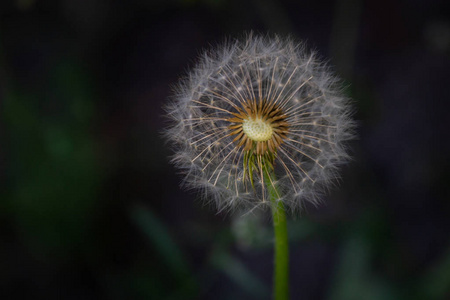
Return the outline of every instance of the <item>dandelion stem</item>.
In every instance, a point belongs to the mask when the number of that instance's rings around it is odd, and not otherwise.
[[[272,172],[268,173],[268,180],[266,180],[266,184],[270,197],[275,238],[274,253],[274,265],[273,290],[274,300],[289,300],[289,255],[288,240],[286,216],[285,208],[282,201],[279,201],[279,193],[274,183],[276,178]]]

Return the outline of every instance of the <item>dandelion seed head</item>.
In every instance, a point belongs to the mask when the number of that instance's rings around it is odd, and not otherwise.
[[[303,208],[305,202],[317,204],[321,196],[337,176],[338,167],[349,160],[345,143],[353,137],[354,124],[351,118],[351,110],[347,99],[342,95],[338,80],[329,72],[328,67],[319,61],[314,54],[306,51],[304,45],[278,37],[265,37],[249,34],[245,39],[233,41],[205,52],[197,64],[178,85],[173,99],[166,109],[172,123],[165,133],[174,150],[173,162],[184,173],[183,185],[188,188],[200,189],[202,198],[215,204],[219,211],[228,210],[239,207],[251,210],[268,206],[268,194],[264,177],[269,167],[275,175],[274,183],[280,192],[280,200],[293,211]]]

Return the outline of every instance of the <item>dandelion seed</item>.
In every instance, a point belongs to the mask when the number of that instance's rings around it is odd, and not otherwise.
[[[197,66],[178,85],[174,99],[167,107],[167,111],[172,120],[172,124],[165,134],[175,150],[173,161],[184,173],[184,183],[187,187],[202,189],[205,200],[213,200],[219,211],[240,207],[249,210],[267,205],[268,191],[266,187],[268,181],[267,174],[272,171],[277,181],[270,184],[276,185],[279,192],[278,201],[282,201],[285,207],[294,210],[301,208],[306,201],[316,204],[324,190],[337,175],[338,166],[349,160],[344,143],[352,137],[353,124],[347,98],[343,97],[336,78],[330,74],[326,66],[317,60],[314,54],[305,51],[304,46],[279,37],[267,38],[250,34],[244,41],[237,40],[207,52],[201,58]]]

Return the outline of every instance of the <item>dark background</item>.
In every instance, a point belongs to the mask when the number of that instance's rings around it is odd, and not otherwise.
[[[322,56],[345,81],[347,94],[354,100],[359,139],[352,142],[354,160],[343,170],[339,188],[334,188],[319,208],[312,207],[289,221],[291,256],[291,299],[450,299],[450,160],[449,111],[450,87],[450,1],[440,0],[390,1],[386,0],[288,1],[189,0],[69,1],[16,0],[0,3],[0,299],[270,299],[272,268],[272,234],[269,216],[256,214],[248,216],[218,214],[199,200],[194,193],[179,190],[180,178],[167,160],[170,153],[160,134],[165,126],[162,107],[171,93],[171,85],[193,65],[201,51],[228,37],[242,36],[243,31],[286,34],[305,41]]]

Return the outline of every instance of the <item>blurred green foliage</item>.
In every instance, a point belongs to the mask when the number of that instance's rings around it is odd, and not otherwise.
[[[63,259],[72,254],[72,249],[76,249],[86,243],[92,238],[88,235],[92,220],[92,214],[101,177],[96,157],[96,142],[92,132],[93,100],[93,92],[87,80],[87,74],[80,69],[75,61],[66,60],[56,65],[50,72],[49,87],[45,87],[39,92],[18,88],[12,84],[7,87],[6,96],[3,101],[3,121],[7,130],[8,160],[7,164],[11,185],[7,187],[4,204],[13,217],[21,238],[44,259]]]

